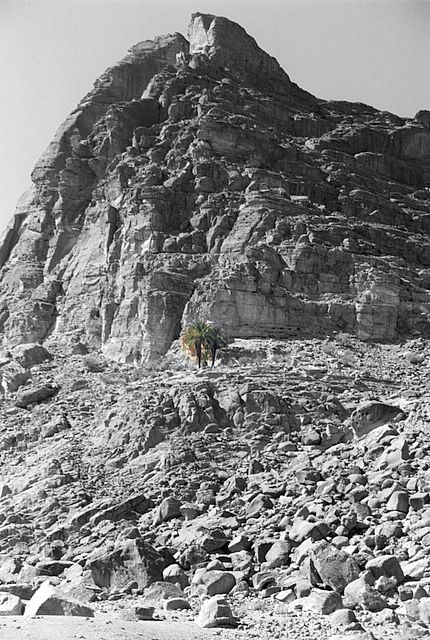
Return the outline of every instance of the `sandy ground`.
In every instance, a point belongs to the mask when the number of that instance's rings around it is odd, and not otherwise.
[[[67,617],[57,616],[40,616],[32,618],[18,617],[8,617],[0,618],[0,640],[162,640],[191,640],[195,638],[203,640],[221,636],[228,638],[232,632],[228,630],[205,630],[192,623],[163,621],[145,621],[131,622],[115,619],[102,615],[98,615],[93,618]]]

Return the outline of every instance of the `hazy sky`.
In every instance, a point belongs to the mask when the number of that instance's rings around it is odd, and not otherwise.
[[[191,13],[197,11],[222,15],[240,23],[268,53],[275,56],[294,82],[321,98],[360,101],[405,116],[413,116],[419,109],[430,108],[430,0],[80,0],[0,0],[0,230],[12,216],[17,199],[29,184],[31,169],[61,122],[91,88],[94,81],[104,70],[124,56],[128,48],[139,41],[161,34],[177,31],[185,35]]]

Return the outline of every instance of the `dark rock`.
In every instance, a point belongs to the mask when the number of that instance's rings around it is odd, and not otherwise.
[[[343,551],[338,549],[328,542],[323,540],[319,542],[315,542],[312,546],[309,553],[312,563],[313,568],[317,573],[320,579],[322,585],[342,593],[344,589],[349,583],[358,578],[360,574],[360,570],[353,558]]]
[[[51,398],[57,394],[59,390],[59,386],[49,385],[48,384],[30,388],[20,393],[15,401],[17,407],[25,408],[32,404],[37,404]]]
[[[127,540],[113,551],[108,553],[96,556],[87,561],[86,568],[90,571],[95,584],[103,589],[122,589],[131,581],[135,581],[139,589],[143,589],[152,583],[162,578],[163,562],[161,557],[150,544],[140,539]]]

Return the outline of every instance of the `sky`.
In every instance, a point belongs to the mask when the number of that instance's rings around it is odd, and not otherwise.
[[[240,23],[264,50],[275,57],[293,81],[320,98],[358,101],[411,118],[419,109],[430,109],[430,0],[0,0],[0,232],[12,217],[18,197],[29,186],[31,170],[62,121],[92,87],[95,80],[106,68],[121,59],[132,45],[160,34],[179,32],[185,36],[191,13],[197,11],[221,15]]]

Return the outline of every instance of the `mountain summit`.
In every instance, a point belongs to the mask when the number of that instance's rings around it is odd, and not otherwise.
[[[74,336],[113,359],[125,362],[148,362],[166,353],[186,322],[201,316],[215,320],[229,336],[286,338],[346,331],[365,339],[391,339],[409,332],[428,332],[430,307],[430,190],[430,113],[422,110],[414,119],[404,119],[359,103],[320,100],[293,84],[274,58],[263,52],[242,27],[222,17],[195,13],[188,31],[189,41],[177,33],[136,44],[122,61],[108,69],[65,121],[32,172],[32,186],[22,198],[0,247],[0,328],[6,344],[42,342],[49,336]]]

